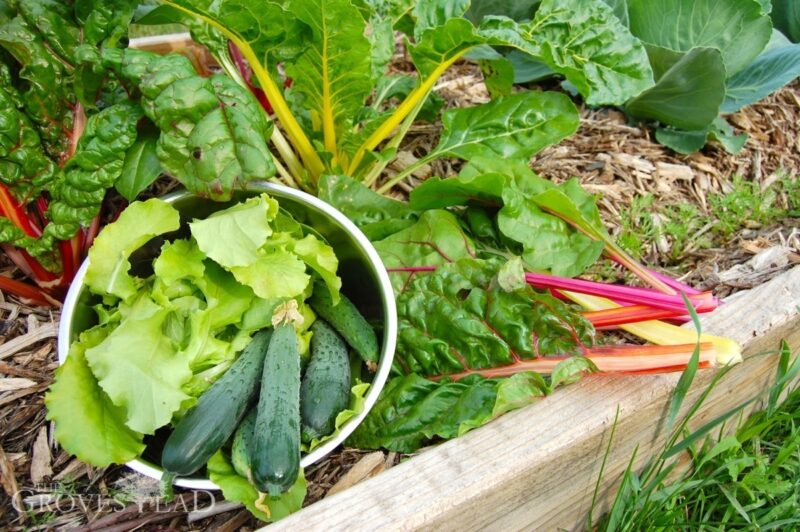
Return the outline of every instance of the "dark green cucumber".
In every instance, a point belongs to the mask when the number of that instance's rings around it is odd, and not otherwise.
[[[239,475],[246,478],[252,482],[252,474],[251,459],[256,413],[256,408],[252,408],[244,418],[235,432],[231,450],[231,461],[234,468]]]
[[[302,427],[302,438],[305,443],[332,433],[338,413],[348,407],[351,372],[347,346],[344,341],[331,326],[319,318],[311,327],[313,334],[310,347],[311,359],[303,377],[300,394],[300,400]]]
[[[373,329],[351,301],[342,294],[339,303],[334,305],[328,288],[324,284],[317,282],[312,295],[308,301],[314,311],[332,326],[359,355],[373,371],[378,360],[378,342],[377,337]]]
[[[300,382],[300,362],[297,333],[291,324],[283,324],[275,328],[267,350],[255,424],[251,459],[253,483],[260,492],[276,497],[290,488],[295,482],[299,473],[300,451],[300,419],[299,404]]]
[[[162,466],[166,473],[174,475],[189,475],[199,470],[233,433],[255,398],[263,370],[266,349],[270,341],[271,331],[264,331],[256,334],[250,343],[226,372],[205,392],[201,395],[197,403],[178,423],[169,437],[162,452]]]

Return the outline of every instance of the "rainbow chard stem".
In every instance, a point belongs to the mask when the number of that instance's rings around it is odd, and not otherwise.
[[[600,374],[624,374],[657,373],[676,371],[682,371],[689,362],[698,344],[681,344],[677,345],[642,345],[600,346],[586,349],[585,356],[595,364]],[[535,359],[521,360],[510,365],[481,369],[471,369],[461,372],[427,377],[431,380],[438,381],[445,378],[456,380],[476,374],[489,378],[510,376],[520,372],[531,371],[546,374],[551,373],[557,364],[569,357],[540,357]],[[699,343],[699,368],[713,367],[716,363],[716,350],[713,344],[709,342]]]

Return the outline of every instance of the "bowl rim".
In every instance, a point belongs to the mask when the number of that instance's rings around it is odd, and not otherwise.
[[[349,233],[364,253],[377,277],[385,318],[383,340],[377,370],[365,398],[363,411],[343,424],[338,436],[321,445],[301,458],[300,467],[305,468],[323,458],[346,439],[364,419],[376,402],[390,372],[396,345],[398,323],[394,293],[388,273],[373,245],[360,229],[338,209],[315,196],[287,186],[268,182],[250,182],[241,193],[275,193],[279,196],[287,196],[322,212]],[[89,263],[88,255],[76,273],[63,304],[58,332],[57,346],[59,366],[63,364],[67,357],[71,342],[69,337],[74,309],[84,286],[84,280]],[[134,459],[126,464],[130,469],[154,479],[159,479],[163,473],[162,469],[142,459]],[[201,490],[220,490],[210,479],[177,477],[174,484],[180,487]],[[170,203],[193,194],[183,188],[159,197]]]

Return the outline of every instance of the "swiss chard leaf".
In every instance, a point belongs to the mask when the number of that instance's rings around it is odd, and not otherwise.
[[[576,108],[569,98],[562,94],[550,92],[526,92],[502,98],[474,107],[448,110],[443,117],[443,130],[438,146],[424,159],[428,160],[443,156],[453,156],[468,160],[476,157],[509,159],[528,158],[546,146],[556,143],[578,130],[579,118]]]
[[[477,426],[487,422],[491,417],[493,406],[496,400],[498,382],[492,379],[472,378],[457,382],[435,383],[416,374],[392,378],[386,383],[378,401],[367,417],[347,440],[348,445],[364,449],[386,448],[398,452],[413,452],[422,446],[424,442],[434,437],[451,438],[459,436],[462,423]],[[372,413],[382,412],[383,416]]]
[[[60,240],[66,240],[74,236],[81,226],[88,226],[94,217],[98,215],[107,189],[113,186],[122,173],[127,151],[132,147],[137,137],[137,124],[143,114],[137,104],[126,102],[106,108],[89,118],[74,155],[65,165],[63,178],[57,182],[51,191],[53,200],[48,210],[48,216],[52,222],[45,227],[45,237],[51,236]]]
[[[163,167],[186,186],[192,192],[219,200],[230,199],[233,190],[252,180],[270,178],[275,172],[275,167],[266,144],[270,136],[272,125],[251,93],[229,78],[220,75],[204,78],[196,74],[188,59],[178,55],[159,56],[152,53],[129,49],[124,51],[107,50],[104,56],[106,65],[115,69],[123,79],[141,90],[144,113],[162,130],[157,147],[158,157]]]
[[[398,344],[394,367],[396,371],[431,376],[454,374],[476,369],[508,365],[519,359],[546,356],[563,356],[582,353],[583,346],[592,343],[593,328],[584,318],[550,295],[539,293],[527,286],[508,292],[497,283],[496,276],[500,266],[499,262],[466,259],[438,268],[435,272],[415,277],[397,299],[399,323]]]
[[[374,243],[376,249],[380,255],[385,266],[390,269],[397,268],[428,266],[440,266],[462,258],[475,257],[476,253],[472,239],[466,234],[453,214],[444,210],[430,210],[423,213],[415,224]],[[402,290],[405,284],[413,277],[413,273],[393,273],[392,278],[393,285],[397,291]]]
[[[325,150],[336,155],[337,140],[345,126],[352,124],[352,116],[363,104],[372,89],[371,70],[371,44],[364,35],[366,24],[359,11],[347,0],[291,0],[288,4],[288,10],[310,29],[311,38],[305,51],[293,62],[287,65],[287,74],[295,80],[293,88],[305,96],[304,101],[316,123],[321,124]]]
[[[137,196],[155,181],[163,171],[157,156],[156,146],[158,137],[150,135],[138,139],[126,154],[120,175],[114,186],[119,193],[129,201],[134,201]]]

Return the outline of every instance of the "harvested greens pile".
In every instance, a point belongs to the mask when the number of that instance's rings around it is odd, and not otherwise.
[[[132,203],[116,221],[101,232],[91,250],[84,284],[94,295],[97,324],[79,334],[46,399],[48,418],[56,423],[56,438],[65,449],[87,463],[101,467],[146,456],[162,464],[170,475],[191,475],[207,465],[208,475],[230,499],[242,501],[261,519],[277,518],[300,506],[305,495],[305,480],[299,468],[302,416],[302,450],[308,452],[334,436],[346,421],[361,411],[369,382],[361,382],[361,369],[377,362],[378,346],[374,331],[340,291],[338,261],[333,249],[311,228],[295,220],[277,201],[263,194],[188,224],[191,237],[166,239],[180,229],[180,213],[170,204],[157,199]],[[165,426],[175,426],[159,457]],[[341,333],[358,354],[351,360]],[[130,273],[132,259],[136,272],[153,271],[146,277]],[[256,486],[271,496],[260,498]],[[164,243],[153,248],[156,236]],[[305,367],[301,392],[301,366]]]

